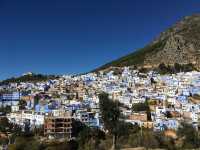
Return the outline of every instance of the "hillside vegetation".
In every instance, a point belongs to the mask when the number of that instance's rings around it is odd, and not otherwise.
[[[101,70],[111,66],[115,66],[120,67],[126,66],[139,65],[143,65],[145,58],[145,56],[151,53],[155,53],[160,50],[164,47],[164,42],[165,44],[164,40],[163,40],[147,46],[132,53],[126,56],[122,57],[119,59],[118,59],[106,64],[96,70]]]
[[[34,74],[30,75],[26,75],[18,77],[14,77],[4,80],[0,82],[0,85],[6,85],[10,83],[14,83],[27,82],[35,82],[46,81],[51,79],[55,79],[59,77],[58,76],[52,75],[47,75],[37,74]]]

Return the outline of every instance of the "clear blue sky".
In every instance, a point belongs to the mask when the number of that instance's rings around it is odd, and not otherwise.
[[[53,74],[79,73],[89,71],[112,60],[129,53],[137,49],[142,47],[151,41],[163,31],[179,20],[184,16],[200,12],[200,0],[109,0],[23,0],[0,0],[0,52],[1,57],[0,70],[0,79],[4,79],[13,76],[17,76],[25,72],[30,71],[38,73]]]

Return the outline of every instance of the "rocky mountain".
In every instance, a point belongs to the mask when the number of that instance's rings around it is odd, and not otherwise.
[[[182,64],[188,64],[192,63],[195,67],[196,68],[200,68],[200,14],[196,14],[194,15],[185,17],[170,28],[160,34],[161,35],[157,38],[147,46],[132,53],[119,59],[113,61],[107,64],[106,64],[96,70],[98,70],[105,69],[111,67],[134,66],[148,68],[153,68],[157,66],[162,63],[166,64],[167,65],[174,65],[175,63]]]

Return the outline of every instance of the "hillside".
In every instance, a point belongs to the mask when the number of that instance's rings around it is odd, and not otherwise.
[[[2,81],[0,81],[0,85],[6,85],[10,83],[14,83],[27,82],[35,82],[46,81],[52,79],[58,78],[59,77],[54,75],[50,75],[34,74],[30,74],[32,75],[26,74],[28,75],[22,75],[24,76],[10,78]]]
[[[105,69],[111,67],[136,66],[139,67],[152,68],[156,67],[160,64],[163,63],[167,65],[174,65],[175,63],[182,64],[187,64],[191,63],[192,64],[197,68],[199,68],[200,64],[200,28],[200,14],[196,14],[194,15],[185,17],[170,28],[164,32],[161,33],[159,37],[145,47],[125,56],[106,64],[96,70],[100,70]]]

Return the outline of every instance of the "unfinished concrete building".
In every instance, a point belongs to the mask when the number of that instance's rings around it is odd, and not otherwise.
[[[69,139],[71,138],[72,126],[72,120],[71,116],[67,115],[64,115],[60,116],[51,116],[45,117],[44,128],[44,135],[48,137],[49,138],[65,138]]]

